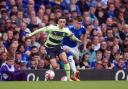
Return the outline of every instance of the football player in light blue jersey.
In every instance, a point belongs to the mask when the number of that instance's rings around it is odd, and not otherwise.
[[[78,47],[80,46],[76,43],[78,42],[72,41],[69,37],[65,37],[63,40],[63,46],[64,44],[63,49],[67,52],[68,56],[68,60],[72,70],[73,74],[74,75],[70,77],[73,77],[71,78],[77,81],[80,81],[78,76],[79,74],[79,73],[76,68],[74,59],[72,58],[74,58],[78,61],[79,61],[80,53]],[[86,37],[85,34],[85,31],[86,33],[85,28],[82,24],[82,17],[79,16],[73,19],[73,24],[69,26],[68,27],[71,32],[79,39],[82,40],[83,43]]]

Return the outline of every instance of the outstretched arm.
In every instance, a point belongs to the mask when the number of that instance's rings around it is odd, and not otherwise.
[[[64,29],[66,30],[67,35],[70,39],[74,41],[82,43],[80,42],[82,41],[78,39],[68,28]]]
[[[29,34],[28,33],[28,37],[30,37],[37,34],[41,32],[46,32],[47,28],[48,27],[46,27],[38,29],[33,32]]]
[[[73,41],[80,42],[81,44],[81,40],[79,40],[72,32],[69,36]]]

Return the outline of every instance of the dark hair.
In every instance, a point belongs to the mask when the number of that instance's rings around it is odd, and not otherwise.
[[[83,20],[81,16],[78,16],[73,19],[79,22],[83,22],[81,21]]]
[[[13,55],[9,53],[7,53],[7,57],[6,61],[10,60],[14,60]]]
[[[34,53],[32,54],[31,55],[32,59],[34,56],[39,56],[39,53]]]
[[[58,19],[58,20],[61,19],[67,19],[63,16],[60,16]]]
[[[17,14],[17,12],[11,12],[10,15],[10,17],[18,15]]]
[[[92,42],[88,42],[86,46],[88,49],[91,45],[92,47]]]

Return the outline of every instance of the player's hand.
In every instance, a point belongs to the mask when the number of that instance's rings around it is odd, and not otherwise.
[[[80,40],[77,42],[80,44],[83,42]]]

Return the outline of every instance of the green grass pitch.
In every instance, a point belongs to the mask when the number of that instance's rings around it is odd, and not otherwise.
[[[43,82],[45,81],[31,82],[19,82],[21,81],[17,82],[16,81],[14,82],[0,82],[0,89],[128,89],[128,81],[83,81],[77,82],[73,81],[75,82],[68,82],[70,81],[66,82],[56,81],[51,81]]]

